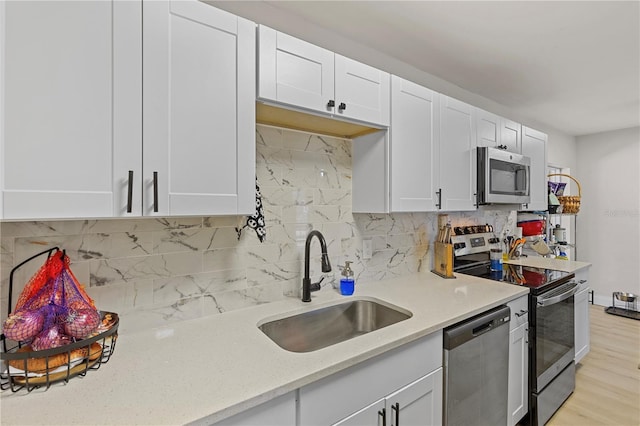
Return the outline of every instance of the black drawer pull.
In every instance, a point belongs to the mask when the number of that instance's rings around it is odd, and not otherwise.
[[[159,210],[158,205],[158,172],[154,170],[153,175],[153,189],[154,203],[153,210],[156,214]]]
[[[129,169],[128,174],[128,182],[127,203],[127,207],[126,212],[131,214],[132,210],[133,187],[133,179],[134,171]]]
[[[386,426],[386,410],[384,407],[383,409],[378,411],[379,418],[380,417],[382,417],[382,426]]]

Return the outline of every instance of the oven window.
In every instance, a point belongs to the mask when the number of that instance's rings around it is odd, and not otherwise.
[[[574,349],[574,298],[573,296],[558,303],[543,307],[539,306],[536,309],[536,376],[539,377],[548,369],[552,366],[570,351],[573,353]]]
[[[494,159],[490,159],[490,192],[496,194],[517,195],[526,194],[527,190],[527,166],[507,162]]]

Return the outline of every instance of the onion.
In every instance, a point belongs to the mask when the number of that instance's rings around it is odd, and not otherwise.
[[[43,312],[40,310],[24,310],[15,312],[9,315],[5,321],[3,327],[3,332],[8,339],[19,341],[24,341],[37,335],[42,330],[45,318]]]
[[[63,326],[64,332],[69,336],[80,339],[86,337],[98,327],[101,321],[101,317],[97,311],[93,309],[82,309],[74,310],[70,309],[66,318],[64,321]]]
[[[34,350],[36,351],[54,348],[62,346],[71,343],[71,339],[63,334],[60,329],[57,325],[54,325],[38,334],[34,339],[31,345]]]

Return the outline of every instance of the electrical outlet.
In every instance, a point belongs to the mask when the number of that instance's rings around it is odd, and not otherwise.
[[[362,253],[363,259],[371,259],[372,257],[373,250],[372,245],[372,239],[364,239],[363,242],[363,246]]]

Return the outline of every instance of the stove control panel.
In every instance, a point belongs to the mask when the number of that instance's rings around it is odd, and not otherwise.
[[[451,236],[451,241],[453,245],[455,256],[459,256],[490,251],[491,245],[499,241],[493,233],[478,233],[472,234],[455,235]]]

